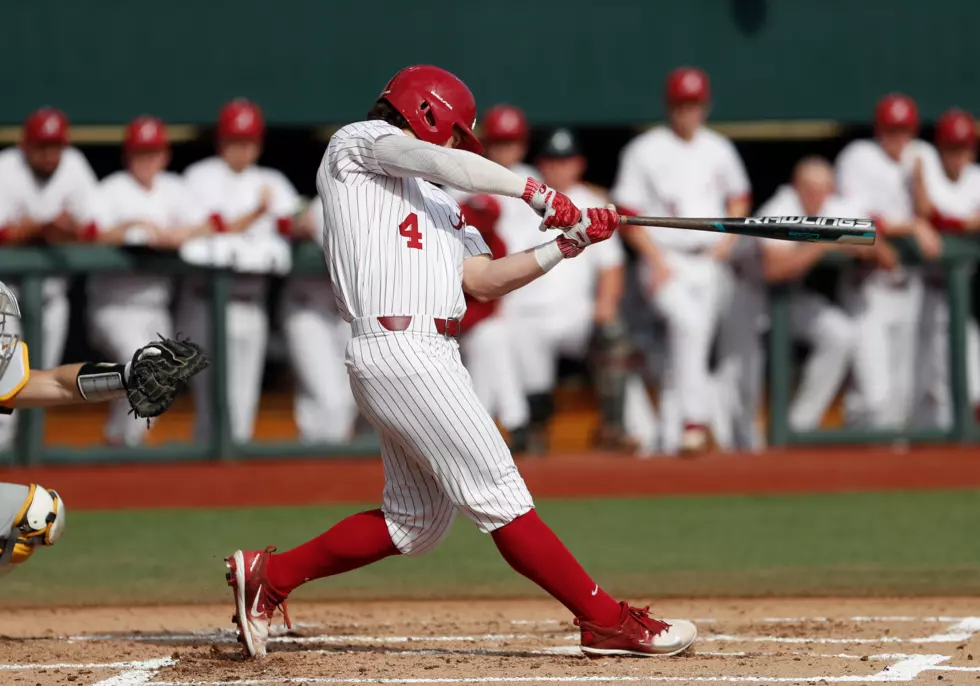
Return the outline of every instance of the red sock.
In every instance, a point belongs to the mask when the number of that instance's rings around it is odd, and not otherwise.
[[[577,617],[586,619],[601,626],[611,626],[617,624],[621,614],[621,606],[594,582],[554,533],[540,518],[536,511],[532,510],[491,533],[494,541],[505,560],[518,572],[538,585],[559,601]]]
[[[267,567],[267,578],[270,585],[284,596],[302,584],[310,580],[335,575],[362,567],[399,552],[391,540],[384,517],[381,510],[373,510],[353,515],[339,522],[323,534],[293,549],[271,557]]]

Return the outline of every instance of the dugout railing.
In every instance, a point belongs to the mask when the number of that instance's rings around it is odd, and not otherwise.
[[[768,385],[769,444],[773,446],[872,443],[905,440],[913,442],[968,442],[980,438],[968,397],[966,375],[966,323],[971,314],[972,267],[980,258],[980,243],[961,237],[945,237],[942,263],[946,271],[950,318],[950,368],[954,415],[950,428],[881,431],[847,428],[800,433],[792,431],[788,421],[788,409],[793,387],[793,358],[789,311],[790,287],[778,287],[771,290]],[[184,442],[134,448],[102,446],[81,448],[44,444],[44,410],[18,410],[18,429],[13,453],[0,455],[0,463],[25,465],[125,461],[231,460],[254,457],[307,457],[373,455],[380,449],[376,436],[365,435],[345,444],[314,444],[294,442],[252,442],[238,445],[231,437],[227,398],[228,367],[225,344],[226,317],[211,316],[211,400],[215,425],[206,444]],[[0,252],[0,279],[19,283],[24,335],[34,360],[42,359],[41,311],[43,306],[42,283],[44,277],[134,271],[165,273],[173,276],[204,275],[209,284],[211,315],[226,309],[232,271],[204,269],[185,263],[175,255],[149,250],[96,246],[64,245],[60,246],[6,248]],[[326,274],[320,247],[308,242],[294,246],[292,275],[304,276]],[[907,242],[897,242],[904,261],[914,263],[921,261],[916,249]],[[829,259],[830,264],[840,264],[841,259]]]

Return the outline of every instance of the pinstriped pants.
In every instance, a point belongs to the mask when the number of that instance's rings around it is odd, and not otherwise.
[[[355,326],[355,335],[347,350],[347,363],[353,394],[361,411],[382,435],[381,452],[386,479],[382,507],[393,542],[403,554],[421,554],[434,548],[447,534],[457,509],[472,520],[482,532],[492,532],[533,508],[532,498],[499,431],[475,394],[469,375],[461,363],[456,340],[433,333],[368,331],[359,334]]]

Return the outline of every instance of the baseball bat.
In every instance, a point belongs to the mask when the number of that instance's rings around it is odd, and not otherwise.
[[[874,220],[815,216],[776,216],[733,218],[675,218],[632,216],[621,215],[620,225],[648,226],[725,233],[792,241],[833,243],[859,245],[873,245],[876,237],[876,225]]]

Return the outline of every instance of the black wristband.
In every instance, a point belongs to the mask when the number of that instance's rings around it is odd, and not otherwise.
[[[77,374],[77,384],[78,390],[83,399],[90,402],[102,402],[126,396],[125,364],[97,363],[84,363]]]

